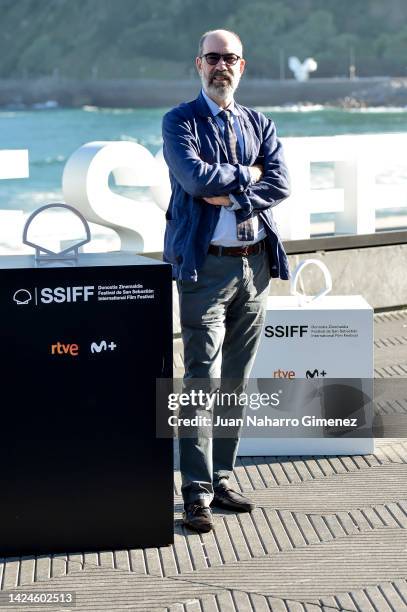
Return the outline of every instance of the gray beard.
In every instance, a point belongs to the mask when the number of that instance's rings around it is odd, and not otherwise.
[[[201,76],[201,80],[203,88],[208,95],[223,101],[228,99],[235,91],[237,89],[238,83],[229,82],[224,85],[215,85],[214,82],[210,83],[205,80]]]

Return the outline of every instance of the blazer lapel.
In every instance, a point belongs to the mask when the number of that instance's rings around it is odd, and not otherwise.
[[[224,152],[226,159],[228,158],[226,146],[224,139],[207,103],[201,92],[196,100],[196,107],[198,112],[201,116],[206,118],[208,126],[212,136],[214,137],[222,151]]]
[[[256,138],[255,132],[250,120],[247,115],[245,108],[235,102],[235,104],[239,112],[238,118],[240,125],[244,144],[243,151],[244,156],[243,163],[249,165],[253,163],[257,157],[255,144]],[[225,141],[219,127],[208,106],[201,92],[195,101],[198,114],[206,118],[208,128],[224,154],[226,159],[228,159],[228,155]]]
[[[225,141],[224,140],[223,136],[220,131],[220,129],[214,117],[210,116],[209,118],[208,116],[208,124],[215,138],[223,152],[224,152],[226,159],[228,159],[228,155]]]

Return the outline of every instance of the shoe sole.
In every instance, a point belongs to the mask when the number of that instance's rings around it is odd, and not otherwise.
[[[222,503],[223,502],[211,502],[210,507],[224,509],[236,512],[249,513],[251,513],[255,508],[255,506],[249,508],[249,507],[234,506]]]
[[[209,526],[201,527],[199,527],[192,525],[189,523],[183,520],[183,525],[189,529],[193,531],[202,533],[206,533],[210,532],[214,528],[213,524]]]

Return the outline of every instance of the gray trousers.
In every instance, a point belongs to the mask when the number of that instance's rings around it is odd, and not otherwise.
[[[183,383],[190,387],[193,379],[207,379],[209,386],[211,380],[221,381],[228,392],[233,392],[227,381],[231,381],[235,394],[244,391],[244,380],[248,378],[252,367],[263,327],[270,280],[269,262],[267,251],[258,254],[240,257],[207,255],[203,268],[199,272],[197,282],[183,281],[178,283],[181,325],[184,348],[185,378]],[[220,482],[225,483],[233,470],[239,441],[239,432],[227,438],[202,436],[192,437],[180,437],[179,441],[183,502],[190,503],[200,499],[209,505],[213,498],[213,490]],[[236,418],[243,415],[235,412]],[[240,407],[242,414],[245,407]]]

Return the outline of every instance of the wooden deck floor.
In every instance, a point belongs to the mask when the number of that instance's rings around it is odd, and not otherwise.
[[[190,533],[181,524],[180,474],[176,469],[174,486],[175,542],[173,546],[156,549],[111,551],[94,554],[83,553],[4,560],[0,565],[1,588],[4,593],[14,589],[30,589],[38,591],[75,591],[77,595],[76,607],[22,607],[18,610],[118,610],[184,612],[313,612],[332,611],[401,612],[407,610],[407,439],[377,439],[375,453],[368,456],[333,457],[246,457],[238,459],[233,479],[236,488],[247,493],[258,505],[252,515],[215,511],[215,531],[202,535]],[[381,378],[407,378],[407,309],[375,315],[375,374]],[[382,405],[383,415],[392,411],[407,416],[407,393],[392,404]],[[182,374],[181,341],[176,341],[174,363],[176,377]],[[12,606],[0,604],[0,610],[10,610]]]

